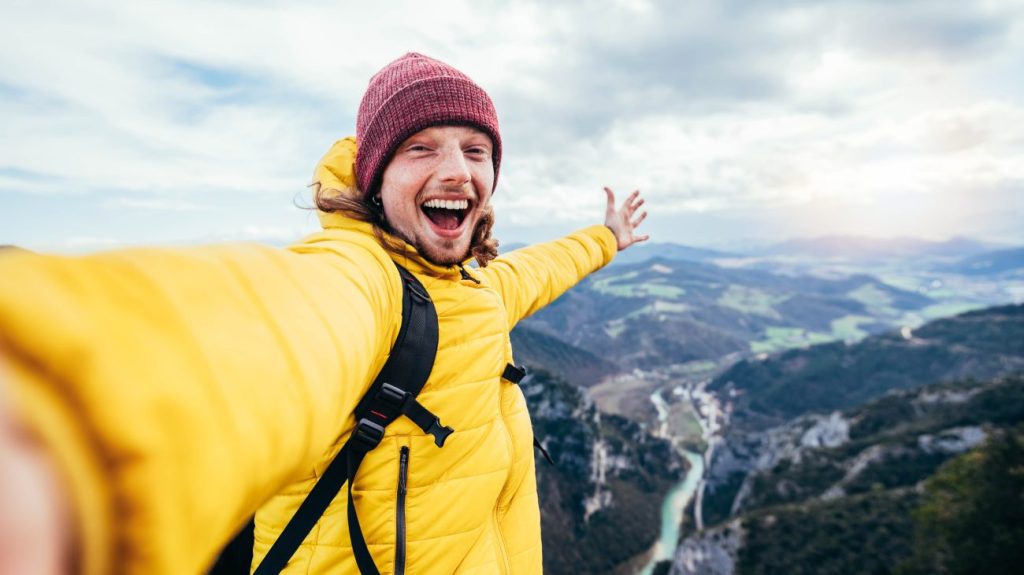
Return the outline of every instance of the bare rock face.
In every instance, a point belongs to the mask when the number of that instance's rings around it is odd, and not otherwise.
[[[728,434],[715,445],[711,468],[708,474],[708,488],[713,491],[733,477],[741,475],[745,478],[732,502],[730,514],[735,515],[741,512],[744,504],[752,489],[752,482],[757,473],[773,469],[783,461],[798,465],[803,459],[805,453],[824,448],[840,447],[849,441],[850,422],[839,411],[827,415],[811,414],[799,417],[782,425],[758,432]]]
[[[987,437],[985,430],[979,426],[965,426],[946,430],[938,434],[926,434],[918,437],[918,447],[928,453],[938,453],[957,454],[979,446]]]
[[[736,572],[737,556],[743,541],[743,531],[740,519],[736,519],[716,528],[701,532],[683,540],[678,547],[669,574],[672,575],[732,575]]]

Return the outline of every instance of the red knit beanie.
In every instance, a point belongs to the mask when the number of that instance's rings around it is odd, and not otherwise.
[[[501,155],[501,142],[496,111],[491,100],[485,91],[464,74],[444,63],[417,53],[409,53],[387,65],[372,77],[359,107],[356,126],[358,148],[355,167],[358,185],[363,192],[373,194],[379,190],[384,169],[401,143],[419,131],[435,125],[467,125],[481,130],[489,135],[493,143],[494,182],[496,187]]]

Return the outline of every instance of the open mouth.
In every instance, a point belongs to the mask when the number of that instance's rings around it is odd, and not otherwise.
[[[439,231],[455,232],[459,229],[464,221],[469,210],[469,201],[465,199],[454,200],[432,199],[427,201],[421,206],[421,210],[425,215],[434,225]]]

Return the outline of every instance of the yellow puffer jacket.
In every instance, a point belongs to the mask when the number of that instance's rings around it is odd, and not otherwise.
[[[399,452],[409,448],[406,573],[541,573],[540,531],[530,421],[520,389],[499,377],[512,356],[508,332],[518,322],[612,259],[617,247],[606,227],[594,226],[557,241],[511,252],[463,278],[458,268],[427,264],[410,246],[402,256],[383,251],[367,225],[333,214],[320,214],[324,230],[285,250],[252,245],[126,250],[74,258],[11,252],[0,254],[0,341],[7,381],[21,416],[57,459],[71,491],[85,573],[200,573],[258,506],[256,560],[263,555],[355,425],[351,412],[385,362],[401,322],[401,287],[391,257],[417,275],[433,298],[439,317],[439,347],[433,371],[418,399],[456,431],[441,449],[409,420],[399,418],[359,469],[354,496],[365,537],[381,573],[394,573]],[[348,540],[344,489],[289,564],[286,573],[356,573]],[[352,182],[353,140],[342,140],[325,157],[315,179],[326,188],[346,189]]]

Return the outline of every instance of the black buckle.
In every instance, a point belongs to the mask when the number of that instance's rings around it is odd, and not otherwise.
[[[397,410],[401,409],[408,395],[407,392],[399,388],[388,383],[383,383],[377,395],[378,399]]]
[[[383,438],[385,431],[383,427],[373,422],[366,418],[362,418],[358,423],[352,437],[357,443],[367,451],[369,451],[377,447]]]
[[[439,418],[435,417],[434,420],[426,430],[426,432],[434,436],[434,442],[439,447],[443,447],[446,439],[454,430],[447,426],[442,426],[440,423]]]
[[[526,375],[526,371],[525,367],[518,367],[510,363],[505,365],[506,366],[502,375],[503,378],[517,385]]]
[[[420,303],[424,303],[430,301],[430,297],[426,292],[422,285],[417,282],[410,280],[406,280],[409,292],[414,300],[416,300]]]

